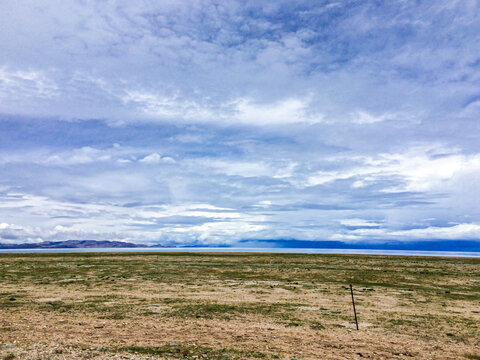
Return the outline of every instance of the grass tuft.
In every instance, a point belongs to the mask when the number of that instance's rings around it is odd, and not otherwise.
[[[125,352],[136,354],[141,354],[159,356],[167,356],[173,358],[191,359],[206,358],[214,360],[221,360],[230,359],[234,360],[247,358],[252,359],[261,359],[265,358],[278,359],[278,355],[254,351],[231,349],[217,349],[209,347],[177,344],[170,344],[158,347],[144,346],[134,346],[115,348],[110,351],[118,353]]]

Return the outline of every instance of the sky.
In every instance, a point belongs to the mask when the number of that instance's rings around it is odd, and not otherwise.
[[[205,245],[235,245],[246,240],[326,240],[350,243],[405,242],[440,240],[480,240],[480,1],[426,1],[228,1],[36,1],[8,0],[0,2],[0,243],[17,243],[76,239],[116,240],[150,244]]]

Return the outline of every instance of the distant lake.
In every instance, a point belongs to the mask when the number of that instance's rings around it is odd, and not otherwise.
[[[0,253],[114,253],[127,252],[125,253],[144,252],[215,252],[234,253],[238,252],[247,253],[294,253],[303,254],[341,254],[386,255],[411,256],[425,256],[448,257],[480,257],[480,252],[433,251],[399,250],[343,249],[325,249],[317,248],[313,249],[303,248],[253,248],[231,247],[177,247],[175,248],[69,248],[47,249],[0,249]]]

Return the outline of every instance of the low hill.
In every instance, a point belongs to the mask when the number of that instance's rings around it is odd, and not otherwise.
[[[31,243],[9,244],[0,243],[0,249],[39,249],[62,248],[126,248],[149,247],[163,247],[162,245],[158,245],[150,246],[143,244],[138,244],[126,242],[119,241],[97,240],[68,240],[64,241],[48,241],[36,243]]]

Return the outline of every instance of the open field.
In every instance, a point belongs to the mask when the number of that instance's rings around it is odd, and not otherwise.
[[[480,259],[466,259],[340,255],[274,254],[123,253],[117,254],[0,254],[0,359],[206,359],[480,359]],[[351,282],[354,287],[361,331],[355,331],[349,288]]]

